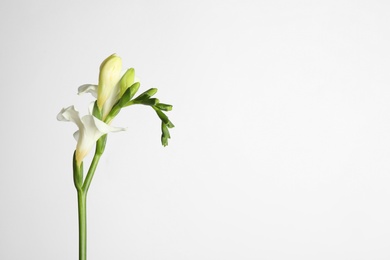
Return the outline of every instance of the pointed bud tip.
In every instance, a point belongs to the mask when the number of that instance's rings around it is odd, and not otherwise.
[[[108,57],[101,63],[100,68],[101,71],[106,69],[110,69],[111,70],[114,68],[118,68],[121,70],[122,63],[122,59],[118,56],[115,54],[113,54]]]

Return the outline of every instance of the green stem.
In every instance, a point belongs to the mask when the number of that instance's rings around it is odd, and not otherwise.
[[[101,156],[104,151],[106,139],[106,135],[105,135],[97,141],[95,154],[92,161],[90,166],[86,178],[82,184],[82,170],[83,166],[79,167],[78,166],[74,166],[75,185],[77,190],[78,200],[78,209],[79,231],[79,260],[86,260],[87,250],[87,228],[86,207],[87,193]]]
[[[86,177],[83,184],[82,189],[85,193],[85,194],[87,193],[93,177],[97,166],[101,156],[101,154],[98,154],[96,151],[92,161]]]
[[[87,246],[86,241],[87,243],[87,233],[86,206],[86,194],[82,190],[78,190],[78,208],[79,228],[79,260],[86,260]]]
[[[78,201],[78,209],[79,229],[79,260],[86,260],[87,250],[87,230],[86,205],[87,193],[94,174],[101,155],[96,152],[93,159],[87,175],[83,184],[83,186],[79,189],[77,189]]]

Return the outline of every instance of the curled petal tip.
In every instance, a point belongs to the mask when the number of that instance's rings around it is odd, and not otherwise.
[[[85,93],[90,93],[93,97],[97,98],[97,92],[98,86],[93,84],[83,84],[85,85],[81,85],[78,89],[78,95],[81,95]]]

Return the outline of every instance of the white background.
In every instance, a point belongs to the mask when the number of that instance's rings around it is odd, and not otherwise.
[[[114,52],[122,57],[125,68],[134,67],[141,80],[141,91],[156,86],[160,100],[174,105],[174,110],[168,114],[175,125],[169,147],[160,146],[160,122],[149,107],[133,107],[120,113],[113,125],[128,127],[128,131],[109,135],[107,148],[96,173],[88,197],[88,259],[182,260],[253,259],[345,260],[390,259],[390,28],[390,3],[385,1],[70,1],[4,1],[0,2],[0,107],[1,111],[0,160],[0,260],[38,259],[77,260],[77,199],[72,180],[71,159],[76,143],[72,136],[77,126],[55,120],[60,109],[73,104],[84,113],[91,97],[76,95],[78,85],[97,82],[98,69],[102,60]]]

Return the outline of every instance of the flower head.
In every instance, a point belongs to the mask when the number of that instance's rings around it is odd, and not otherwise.
[[[77,142],[76,151],[76,160],[78,165],[80,165],[84,158],[90,151],[100,137],[110,132],[124,131],[126,129],[117,127],[113,127],[103,122],[92,115],[91,116],[92,106],[90,109],[90,114],[86,115],[81,118],[78,111],[74,109],[74,105],[67,108],[63,108],[57,116],[58,121],[62,121],[73,122],[78,126],[79,130],[74,133],[74,136]]]
[[[100,67],[99,80],[98,85],[89,84],[85,84],[79,87],[78,94],[86,93],[90,93],[97,98],[97,104],[102,114],[103,121],[107,116],[115,104],[132,84],[140,81],[135,77],[135,73],[134,69],[128,69],[124,74],[122,71],[122,61],[120,57],[115,54],[112,54],[103,61]]]

